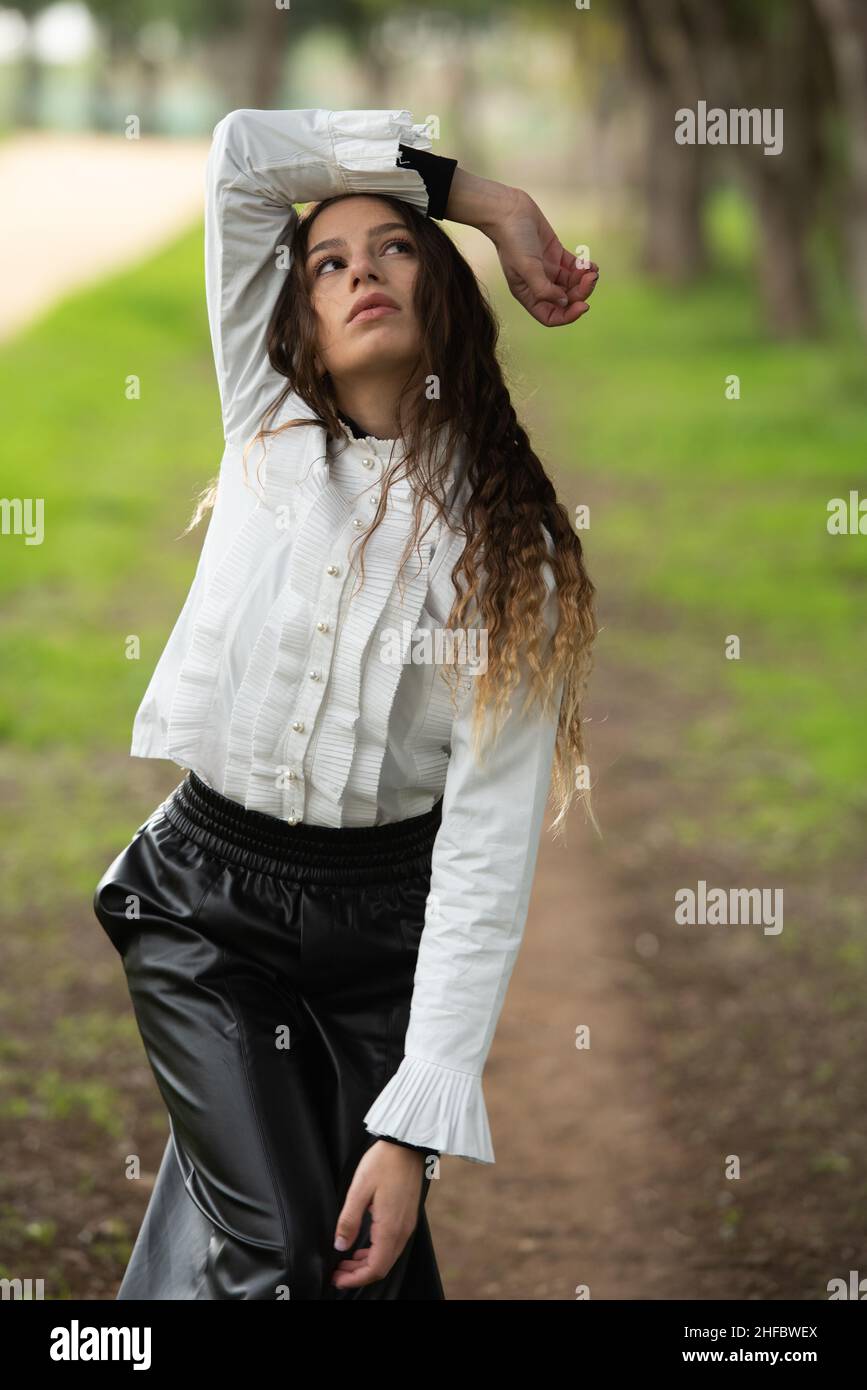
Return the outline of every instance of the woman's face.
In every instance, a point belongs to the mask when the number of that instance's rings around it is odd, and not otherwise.
[[[316,216],[310,231],[306,266],[312,304],[317,320],[317,354],[322,367],[337,381],[353,376],[407,369],[418,355],[420,344],[419,327],[413,306],[413,293],[418,267],[418,249],[412,233],[398,218],[393,208],[375,197],[357,194],[326,208]],[[374,295],[386,301],[366,310],[362,306]]]

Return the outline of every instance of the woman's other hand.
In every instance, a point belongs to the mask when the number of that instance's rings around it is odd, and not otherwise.
[[[514,198],[498,225],[491,233],[511,293],[536,320],[546,326],[561,326],[572,323],[589,310],[586,302],[598,280],[598,267],[592,262],[577,264],[575,255],[566,250],[536,203],[527,193],[515,188]]]
[[[589,310],[587,301],[598,280],[598,266],[592,261],[578,263],[574,254],[567,251],[537,204],[525,191],[477,176],[458,166],[453,176],[446,213],[448,219],[477,227],[493,241],[511,293],[537,321],[548,327],[562,326],[575,322]]]
[[[348,1250],[358,1237],[365,1210],[371,1210],[370,1246],[356,1251],[337,1265],[332,1274],[332,1284],[339,1289],[350,1289],[373,1283],[383,1278],[399,1258],[416,1226],[418,1219],[426,1155],[421,1152],[379,1140],[367,1149],[356,1169],[335,1229],[335,1246],[340,1239]]]

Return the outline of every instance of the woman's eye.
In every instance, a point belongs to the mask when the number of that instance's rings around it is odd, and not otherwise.
[[[408,252],[414,252],[415,248],[412,242],[408,242],[399,236],[390,242],[386,242],[382,249],[385,253],[391,246],[404,246]],[[315,269],[315,274],[321,275],[323,265],[337,265],[343,263],[343,256],[326,256],[320,262]]]

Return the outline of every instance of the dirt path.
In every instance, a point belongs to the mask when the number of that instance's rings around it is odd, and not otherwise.
[[[485,1084],[498,1162],[485,1170],[452,1160],[429,1208],[448,1297],[455,1299],[571,1299],[583,1283],[594,1299],[826,1300],[830,1281],[861,1269],[867,1218],[867,1132],[862,1120],[867,1038],[860,936],[847,921],[847,904],[863,918],[864,868],[860,858],[823,869],[793,857],[780,877],[792,915],[783,938],[767,937],[749,927],[684,933],[673,921],[674,888],[707,875],[716,883],[752,884],[761,868],[760,843],[722,841],[707,828],[708,803],[720,793],[713,766],[694,784],[684,777],[681,736],[697,709],[676,681],[643,669],[627,671],[602,650],[591,685],[590,760],[604,842],[573,815],[566,850],[543,838],[525,940],[489,1060]],[[699,833],[692,845],[679,836],[677,815],[686,815]],[[592,1048],[574,1051],[574,1029],[589,1023]],[[700,699],[706,715],[715,698],[707,692]],[[611,596],[602,622],[612,624]]]
[[[568,820],[566,846],[544,831],[525,937],[486,1071],[485,1086],[497,1162],[488,1168],[450,1160],[429,1208],[447,1294],[451,1299],[574,1299],[578,1285],[587,1285],[593,1300],[692,1297],[680,1263],[681,1241],[673,1224],[686,1158],[664,1126],[664,1100],[655,1087],[652,1032],[634,987],[637,965],[627,905],[605,861],[606,852],[579,808]],[[617,757],[623,727],[609,720],[605,684],[615,673],[602,671],[594,684],[593,760],[606,839],[617,836],[617,824],[605,824],[606,772]],[[589,1027],[590,1049],[575,1049],[575,1031],[581,1024]]]
[[[0,184],[9,196],[11,214],[0,220],[0,262],[3,268],[3,295],[0,299],[0,341],[7,338],[69,291],[137,261],[188,226],[202,212],[204,167],[209,140],[153,137],[131,141],[122,136],[35,131],[16,134],[0,144]]]

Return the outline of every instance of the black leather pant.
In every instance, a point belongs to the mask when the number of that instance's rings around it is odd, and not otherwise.
[[[123,963],[141,1037],[169,1116],[170,1134],[147,1210],[117,1297],[123,1299],[444,1299],[424,1206],[436,1162],[425,1160],[416,1228],[388,1275],[371,1285],[339,1291],[330,1281],[335,1265],[369,1243],[369,1213],[352,1248],[343,1254],[332,1247],[336,1222],[359,1159],[376,1138],[364,1128],[363,1115],[400,1064],[429,885],[432,844],[441,818],[441,799],[428,814],[381,826],[335,829],[286,822],[231,802],[190,772],[105,871],[94,893],[94,911]]]

